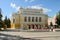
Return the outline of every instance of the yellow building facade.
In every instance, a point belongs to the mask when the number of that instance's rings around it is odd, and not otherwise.
[[[11,28],[16,29],[39,29],[47,25],[48,25],[48,16],[47,15],[43,13],[43,9],[34,9],[24,8],[20,8],[18,12],[17,13],[13,13],[12,15],[11,24]]]

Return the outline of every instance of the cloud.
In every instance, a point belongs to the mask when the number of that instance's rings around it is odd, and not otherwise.
[[[10,4],[12,8],[16,8],[16,4],[12,3]]]
[[[19,6],[14,9],[19,10],[20,6]]]
[[[43,7],[40,7],[44,5],[40,4],[39,5],[27,6],[27,8],[37,9],[41,9]]]
[[[41,9],[43,7],[37,6],[30,6],[30,8],[35,9]]]
[[[32,6],[28,6],[28,8],[37,9],[43,9],[43,12],[46,13],[51,12],[53,10],[46,8],[42,7],[42,4],[41,6],[39,5],[36,5]]]
[[[52,10],[47,8],[41,7],[44,5],[40,4],[39,5],[27,6],[27,8],[38,9],[43,9],[43,12],[46,13],[53,11]],[[9,4],[12,6],[10,7],[17,9],[15,10],[19,10],[20,6],[16,6],[16,4],[14,3]],[[28,0],[26,0],[26,1],[27,1]]]
[[[46,8],[42,8],[44,12],[44,13],[51,12],[53,10]]]
[[[25,0],[25,2],[28,2],[28,0]]]
[[[17,9],[15,10],[19,10],[20,7],[19,6],[17,7],[15,3],[11,3],[10,5],[11,7]]]
[[[25,2],[32,2],[36,0],[34,0],[25,0]]]

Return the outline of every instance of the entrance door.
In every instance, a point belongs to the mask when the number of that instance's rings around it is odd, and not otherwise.
[[[31,27],[32,26],[28,25],[28,28],[31,29]]]
[[[36,29],[38,29],[38,25],[36,25]]]
[[[32,25],[32,29],[34,29],[34,25]]]

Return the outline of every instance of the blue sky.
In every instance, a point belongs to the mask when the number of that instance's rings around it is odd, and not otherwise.
[[[40,9],[40,8],[44,9],[44,11],[48,16],[53,17],[60,9],[60,0],[0,0],[0,7],[2,10],[3,19],[6,15],[8,18],[12,18],[11,17],[12,12],[17,12],[19,7],[31,8],[35,8]]]

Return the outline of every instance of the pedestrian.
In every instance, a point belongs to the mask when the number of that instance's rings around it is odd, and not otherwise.
[[[53,31],[53,27],[51,27],[51,31]]]

